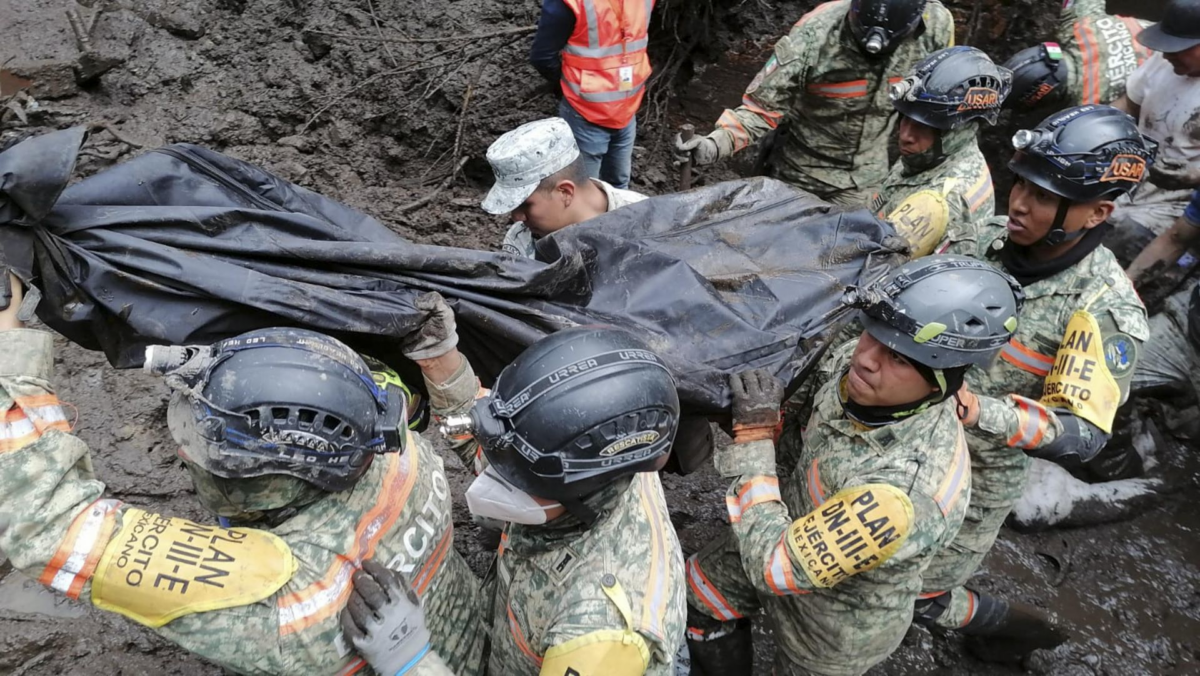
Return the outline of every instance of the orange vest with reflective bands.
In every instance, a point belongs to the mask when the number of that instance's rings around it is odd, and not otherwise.
[[[562,53],[562,90],[570,105],[586,119],[594,124],[611,129],[624,128],[633,119],[643,99],[646,82],[652,71],[647,53],[649,19],[655,0],[563,0],[576,16],[575,29]]]

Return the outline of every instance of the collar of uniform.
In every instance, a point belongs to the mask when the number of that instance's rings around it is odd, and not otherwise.
[[[859,424],[843,416],[821,423],[843,436],[858,439],[864,442],[877,454],[887,454],[898,441],[929,437],[929,430],[942,424],[945,419],[956,415],[953,408],[955,401],[952,397],[947,400],[931,406],[923,412],[884,426],[871,428]]]
[[[611,484],[584,499],[584,503],[600,515],[595,524],[589,529],[576,517],[568,513],[549,523],[537,526],[518,524],[510,524],[507,531],[508,535],[506,551],[531,553],[551,550],[568,545],[584,536],[591,530],[599,529],[608,521],[628,491],[634,477],[632,475],[620,478]]]
[[[1096,281],[1093,276],[1102,274],[1104,258],[1113,254],[1102,244],[1073,266],[1056,274],[1023,287],[1027,299],[1034,299],[1059,294],[1078,294],[1090,286]],[[1006,217],[999,217],[989,222],[986,237],[988,241],[987,251],[989,263],[999,268],[1003,269],[995,255],[1004,244],[1007,238]]]

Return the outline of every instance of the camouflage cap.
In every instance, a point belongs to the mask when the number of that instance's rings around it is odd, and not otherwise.
[[[496,215],[509,213],[519,207],[534,191],[541,181],[570,165],[580,154],[570,128],[565,120],[556,117],[527,123],[501,136],[487,150],[487,159],[492,167],[496,182],[482,203],[483,210]]]

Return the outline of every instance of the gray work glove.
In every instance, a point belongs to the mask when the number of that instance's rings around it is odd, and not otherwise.
[[[732,375],[730,381],[732,396],[732,418],[735,444],[765,439],[773,440],[781,419],[781,404],[784,397],[784,385],[767,371],[762,369],[754,369]]]
[[[432,359],[444,355],[457,346],[458,341],[455,316],[443,297],[438,292],[429,292],[418,297],[413,305],[418,310],[428,313],[427,318],[417,330],[404,338],[401,345],[402,355],[414,361]]]
[[[1200,169],[1191,167],[1187,162],[1162,158],[1155,162],[1150,169],[1149,181],[1164,190],[1177,190],[1192,189],[1200,187]]]
[[[691,159],[693,166],[704,166],[716,162],[720,156],[719,147],[715,140],[707,136],[693,136],[690,140],[684,141],[681,134],[677,134],[674,140],[675,164],[678,165]]]
[[[353,590],[340,619],[343,633],[376,673],[391,676],[412,663],[430,645],[430,634],[424,623],[424,615],[417,595],[401,575],[371,560],[365,560],[353,577]]]

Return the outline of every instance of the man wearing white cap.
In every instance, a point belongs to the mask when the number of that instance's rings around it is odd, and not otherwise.
[[[510,213],[514,223],[507,233],[502,246],[504,253],[533,258],[536,240],[568,226],[645,199],[641,193],[616,188],[601,180],[589,178],[584,159],[577,146],[568,124],[560,117],[529,122],[503,135],[488,148],[487,157],[495,175],[496,182],[482,203],[483,211],[497,215]]]

